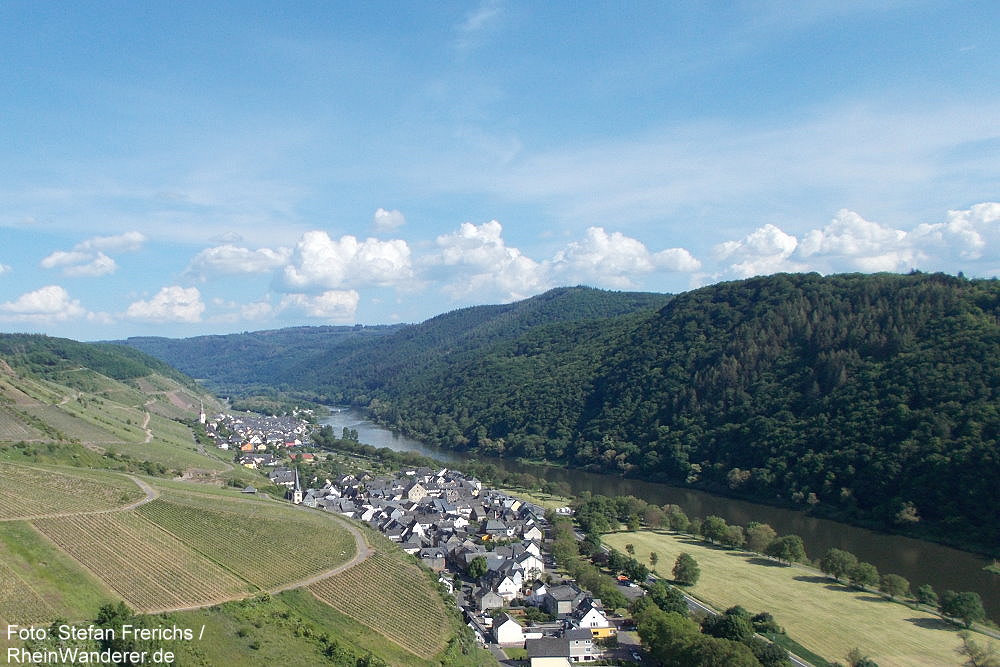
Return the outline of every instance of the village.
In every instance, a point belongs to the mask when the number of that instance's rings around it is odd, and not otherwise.
[[[286,487],[289,501],[367,523],[438,575],[438,583],[452,596],[480,643],[489,646],[500,659],[506,659],[505,649],[520,649],[535,667],[554,661],[589,662],[616,656],[639,658],[634,649],[618,648],[617,634],[626,619],[614,616],[588,591],[555,575],[552,557],[545,549],[548,527],[543,507],[492,489],[456,470],[419,467],[379,475],[363,472],[304,484],[297,468],[282,464],[289,460],[308,464],[316,461],[316,453],[294,451],[309,445],[310,422],[299,417],[257,417],[218,415],[209,421],[203,417],[207,432],[221,450],[235,450],[238,463],[252,469],[269,468],[267,475],[272,485]]]

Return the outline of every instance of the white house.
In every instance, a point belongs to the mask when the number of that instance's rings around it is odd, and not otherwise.
[[[524,647],[524,636],[522,626],[514,620],[507,614],[503,614],[500,618],[495,620],[493,629],[494,639],[496,643],[502,646],[512,646]]]

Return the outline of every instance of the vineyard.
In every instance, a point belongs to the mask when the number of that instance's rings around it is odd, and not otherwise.
[[[403,562],[382,552],[377,552],[360,564],[344,572],[311,585],[310,590],[321,600],[421,657],[430,658],[439,653],[445,646],[449,624],[441,597],[422,570],[415,565]]]
[[[38,520],[34,522],[35,527],[98,577],[136,609],[147,610],[208,604],[240,596],[249,591],[248,585],[133,511],[129,512]]]
[[[35,591],[11,569],[0,561],[0,622],[6,624],[14,622],[21,624],[35,623],[44,621],[53,617],[53,611]]]
[[[25,423],[25,418],[6,406],[0,405],[0,442],[14,442],[22,440],[37,440],[43,438],[42,432]]]
[[[198,499],[192,494],[185,496],[171,494],[173,501],[158,499],[139,508],[141,514],[197,551],[208,556],[224,567],[257,586],[266,589],[308,577],[332,568],[350,559],[355,554],[355,544],[350,534],[333,523],[330,517],[294,510],[290,507],[256,502],[225,501],[218,498]]]
[[[0,462],[0,519],[11,519],[26,516],[76,511],[98,511],[123,506],[140,499],[144,494],[131,480],[115,474],[83,473],[64,474],[51,469],[44,469]]]

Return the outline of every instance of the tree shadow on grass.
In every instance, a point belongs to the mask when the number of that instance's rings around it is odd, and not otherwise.
[[[925,618],[909,618],[905,620],[919,627],[932,630],[942,630],[955,631],[956,629],[954,625],[940,618]]]
[[[787,567],[787,564],[777,561],[760,557],[751,557],[746,559],[746,562],[757,565],[760,565],[770,567]]]
[[[859,595],[855,597],[857,600],[873,602],[883,602],[881,603],[891,602],[887,598],[879,596],[871,595]]]
[[[800,575],[793,577],[794,580],[812,583],[825,584],[834,583],[827,577],[819,576]]]

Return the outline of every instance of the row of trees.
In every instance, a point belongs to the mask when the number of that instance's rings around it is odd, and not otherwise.
[[[838,580],[846,580],[856,587],[876,587],[891,598],[899,598],[910,594],[910,582],[898,574],[884,574],[880,576],[876,567],[869,563],[861,561],[851,552],[831,547],[818,562],[820,570]],[[968,629],[972,623],[985,620],[986,616],[980,595],[970,591],[964,592],[946,591],[939,597],[931,585],[925,583],[914,592],[913,599],[921,604],[936,608],[942,615],[960,620]]]

